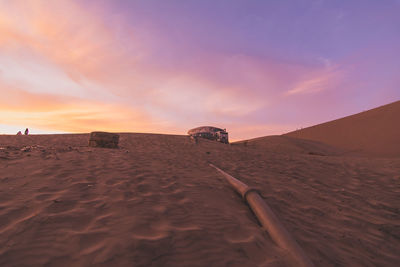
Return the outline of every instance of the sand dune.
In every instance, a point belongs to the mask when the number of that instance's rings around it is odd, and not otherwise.
[[[400,100],[393,103],[370,110],[340,119],[310,127],[289,133],[285,136],[318,141],[343,149],[352,154],[387,157],[400,157]]]
[[[278,247],[261,227],[249,209],[217,172],[207,164],[211,162],[251,186],[255,186],[294,237],[317,266],[396,266],[400,260],[399,203],[400,158],[375,159],[339,156],[330,147],[307,141],[293,144],[291,138],[271,137],[269,146],[276,149],[240,144],[226,145],[201,139],[197,145],[185,136],[142,134],[121,134],[120,149],[87,148],[88,134],[73,135],[0,136],[0,266],[246,266],[296,266],[285,251]],[[325,156],[307,153],[324,150]]]
[[[232,145],[238,145],[247,147],[252,148],[262,149],[271,152],[278,153],[293,154],[291,153],[300,154],[319,155],[323,156],[328,155],[332,156],[337,155],[342,155],[346,154],[346,150],[341,149],[316,141],[302,139],[285,136],[267,136],[236,142]]]

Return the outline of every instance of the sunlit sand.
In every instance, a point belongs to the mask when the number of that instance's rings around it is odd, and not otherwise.
[[[382,125],[387,129],[379,135],[379,149],[365,145],[366,154],[344,145],[339,148],[316,141],[294,138],[293,135],[265,137],[229,145],[200,138],[197,143],[187,136],[132,133],[120,133],[119,149],[88,147],[89,134],[41,135],[16,136],[2,135],[0,139],[0,266],[58,266],[228,266],[295,266],[287,251],[279,247],[259,224],[252,211],[209,163],[214,164],[249,185],[255,187],[316,266],[395,266],[399,261],[398,205],[400,170],[400,151],[385,138],[398,132],[398,126]],[[375,119],[375,111],[364,115],[364,123]],[[356,134],[359,125],[350,121],[345,127],[353,127]],[[398,102],[391,107],[398,116]]]

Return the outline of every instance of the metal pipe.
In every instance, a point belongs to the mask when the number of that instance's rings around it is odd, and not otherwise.
[[[296,262],[297,266],[311,267],[313,264],[298,244],[280,222],[271,209],[261,197],[255,189],[248,186],[232,176],[228,174],[212,164],[209,164],[222,174],[231,185],[243,198],[249,205],[261,224],[267,231],[273,240],[282,248],[288,250]]]

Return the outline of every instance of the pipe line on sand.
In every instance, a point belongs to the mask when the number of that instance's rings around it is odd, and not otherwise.
[[[297,266],[311,267],[314,266],[310,259],[306,255],[302,249],[280,222],[271,209],[265,202],[254,188],[248,186],[232,176],[210,163],[210,165],[222,174],[231,185],[243,198],[248,204],[262,225],[267,231],[273,240],[282,248],[288,250],[296,262]]]

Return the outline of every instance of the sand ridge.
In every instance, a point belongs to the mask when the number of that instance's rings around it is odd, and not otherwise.
[[[399,121],[400,115],[400,100],[392,103],[340,119],[335,120],[299,130],[285,134],[285,136],[318,141],[345,150],[348,154],[384,157],[400,157],[400,125]]]

